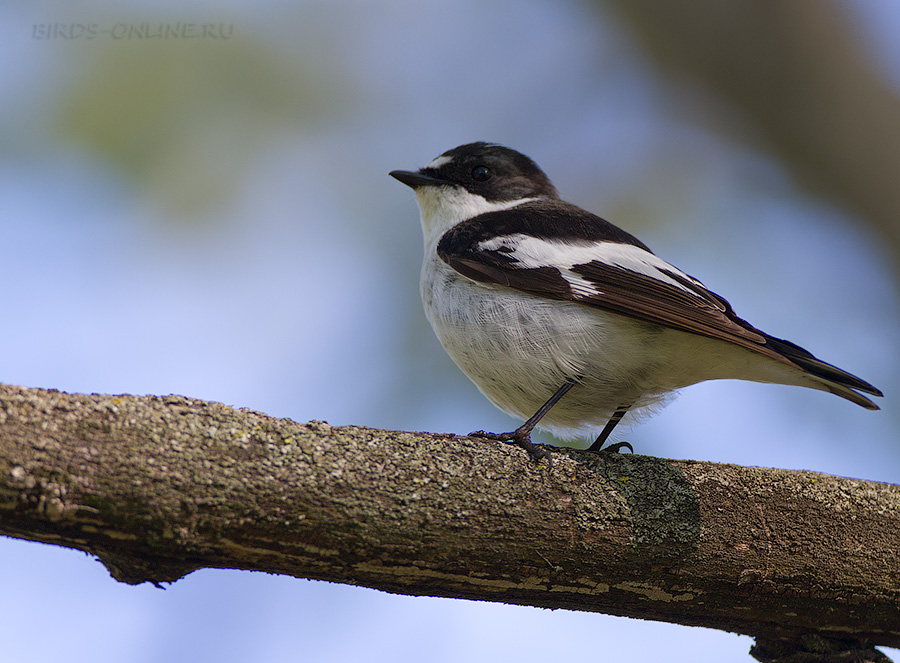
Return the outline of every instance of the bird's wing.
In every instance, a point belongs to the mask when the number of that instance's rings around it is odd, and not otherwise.
[[[479,216],[462,223],[446,233],[437,247],[440,257],[458,272],[476,281],[501,285],[547,298],[570,301],[611,311],[659,325],[723,340],[754,348],[764,342],[766,336],[735,315],[727,301],[707,289],[702,283],[659,258],[640,242],[611,224],[576,207],[549,201],[541,201]]]
[[[606,221],[574,206],[558,201],[540,201],[481,215],[460,224],[445,234],[438,245],[439,257],[459,273],[478,282],[500,285],[547,298],[573,302],[606,310],[654,324],[728,342],[807,371],[827,380],[877,395],[882,394],[871,385],[818,359],[799,346],[770,336],[738,317],[725,299],[709,290],[699,281],[659,258],[637,239]]]

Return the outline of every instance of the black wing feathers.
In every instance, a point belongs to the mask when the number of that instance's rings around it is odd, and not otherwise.
[[[483,214],[459,224],[442,237],[437,248],[439,256],[457,272],[478,282],[500,285],[544,297],[577,302],[663,326],[729,342],[779,361],[797,366],[821,378],[880,397],[882,393],[870,384],[818,359],[798,345],[768,335],[737,316],[727,301],[673,267],[655,258],[649,248],[630,234],[603,219],[562,201],[541,200],[522,204],[511,209]],[[513,238],[518,235],[583,248],[595,242],[597,258],[576,264],[535,264],[517,259],[515,243],[490,243],[491,249],[483,248],[482,244],[500,237]],[[603,252],[616,244],[634,247],[649,253],[647,264],[639,271]],[[862,396],[856,402],[866,407],[877,407]]]
[[[519,233],[538,238],[577,241],[611,242],[634,245],[650,252],[649,248],[632,235],[603,219],[562,201],[544,199],[521,204],[511,209],[487,213],[464,222],[447,232],[441,240],[439,247],[451,253],[473,247],[482,241],[498,236],[511,235]]]

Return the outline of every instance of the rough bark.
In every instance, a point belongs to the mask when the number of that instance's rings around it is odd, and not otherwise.
[[[900,646],[900,487],[820,474],[560,449],[538,464],[514,446],[453,436],[298,423],[224,405],[180,397],[81,395],[0,385],[0,534],[76,548],[95,554],[121,582],[169,582],[202,567],[250,569],[361,585],[403,594],[442,596],[597,612],[711,627],[756,636],[759,660],[827,660],[791,658],[800,650],[838,644],[876,654],[871,645]]]

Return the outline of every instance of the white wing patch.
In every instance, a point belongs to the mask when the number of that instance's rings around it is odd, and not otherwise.
[[[602,295],[603,291],[598,288],[596,283],[587,280],[569,269],[556,267],[564,279],[568,282],[571,289],[574,294],[583,297],[588,297]]]
[[[579,294],[600,294],[596,285],[571,271],[574,266],[586,264],[595,261],[639,273],[678,288],[695,296],[696,292],[669,274],[674,274],[705,291],[703,284],[651,253],[635,245],[612,242],[571,242],[539,238],[519,233],[483,240],[478,245],[478,250],[495,251],[501,249],[524,268],[555,267]]]

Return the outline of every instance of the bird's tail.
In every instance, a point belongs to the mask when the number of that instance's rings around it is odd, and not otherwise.
[[[869,383],[835,366],[820,360],[804,349],[788,341],[766,335],[766,345],[805,371],[821,388],[870,410],[880,410],[879,406],[858,391],[880,397],[884,396],[881,391]]]

